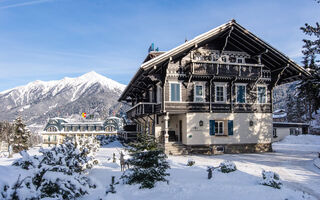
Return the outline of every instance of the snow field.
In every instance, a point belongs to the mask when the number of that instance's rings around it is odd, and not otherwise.
[[[117,200],[128,199],[133,200],[137,199],[141,200],[158,199],[179,199],[184,200],[199,199],[257,199],[261,200],[277,199],[281,200],[288,199],[293,200],[308,199],[312,200],[316,199],[320,199],[320,170],[313,164],[319,150],[320,152],[320,136],[290,136],[283,141],[273,144],[275,152],[271,153],[255,154],[229,154],[214,156],[197,155],[179,156],[169,156],[168,158],[171,168],[168,172],[170,173],[169,179],[169,184],[163,182],[157,183],[155,188],[151,189],[138,189],[139,185],[125,185],[121,183],[115,185],[116,194],[105,194],[111,182],[111,177],[115,176],[118,182],[121,175],[119,157],[123,147],[118,141],[109,144],[99,149],[96,155],[96,159],[100,160],[99,164],[89,171],[88,175],[94,180],[97,185],[97,189],[91,189],[89,194],[82,197],[80,199],[89,199]],[[27,176],[28,171],[10,165],[15,159],[20,158],[20,154],[15,154],[13,159],[0,158],[0,186],[4,183],[12,183],[17,179],[18,175]],[[283,184],[282,189],[277,189],[260,184],[262,177],[262,170],[271,171],[278,173]],[[229,173],[222,173],[217,171],[213,171],[213,177],[209,181],[207,178],[207,167],[217,167],[222,162],[230,160],[235,163],[237,170]],[[195,160],[194,166],[187,166],[188,160]],[[32,155],[37,154],[38,149],[33,149],[28,152]],[[112,156],[114,152],[117,158],[116,163],[112,163]]]

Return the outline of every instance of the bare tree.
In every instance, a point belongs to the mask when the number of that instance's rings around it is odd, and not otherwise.
[[[9,157],[12,157],[12,147],[14,140],[14,125],[6,121],[5,122],[1,122],[0,129],[1,137],[1,141],[5,141],[3,142],[7,143],[7,149],[9,153]]]

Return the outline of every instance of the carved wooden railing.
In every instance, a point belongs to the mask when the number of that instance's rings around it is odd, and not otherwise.
[[[156,103],[142,102],[140,102],[127,111],[127,117],[130,118],[134,118],[149,114],[151,114],[155,113],[156,109]]]
[[[258,64],[236,63],[227,63],[215,61],[192,61],[190,64],[189,70],[194,74],[199,75],[206,75],[227,76],[234,76],[246,78],[259,78],[257,77],[266,78],[271,78],[271,71],[269,70],[263,70],[261,69],[265,66],[264,65]]]

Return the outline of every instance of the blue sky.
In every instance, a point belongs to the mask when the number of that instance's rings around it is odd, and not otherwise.
[[[35,80],[57,80],[66,76],[75,77],[93,70],[99,73],[122,83],[127,84],[145,57],[149,46],[153,42],[162,50],[168,50],[184,42],[185,38],[190,39],[234,18],[243,26],[295,60],[300,64],[302,40],[304,36],[298,28],[307,22],[312,24],[320,20],[320,5],[312,0],[303,0],[233,1],[203,0],[199,1],[165,0],[152,1],[148,0],[109,1],[103,0],[0,0],[0,91],[28,83]]]

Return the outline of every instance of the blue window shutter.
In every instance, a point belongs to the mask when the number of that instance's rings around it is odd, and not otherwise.
[[[233,120],[228,120],[228,135],[233,135]]]
[[[215,120],[210,120],[209,123],[209,127],[210,135],[215,135]]]
[[[176,84],[176,101],[180,101],[180,84]]]

